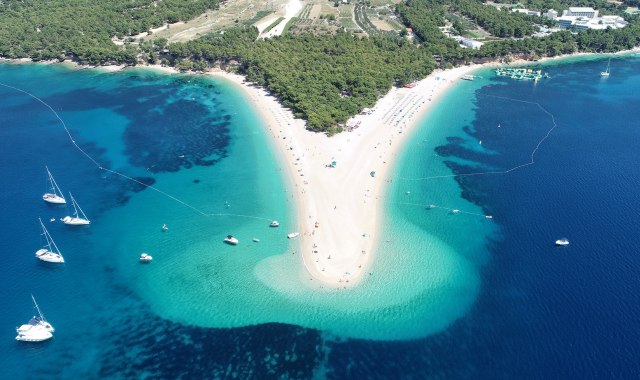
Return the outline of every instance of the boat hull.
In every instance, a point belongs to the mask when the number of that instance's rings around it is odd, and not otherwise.
[[[39,342],[47,340],[52,338],[53,334],[50,333],[45,331],[43,331],[36,334],[18,334],[15,339],[18,341],[31,342]]]
[[[90,221],[85,219],[74,217],[67,216],[60,220],[62,220],[62,222],[68,225],[89,225]]]
[[[15,330],[18,334],[15,339],[18,341],[33,342],[38,342],[47,340],[53,337],[54,328],[46,321],[41,321],[35,324],[26,324],[19,327]]]
[[[48,203],[55,204],[66,204],[66,202],[65,198],[59,196],[54,194],[47,193],[43,195],[43,200]]]
[[[46,262],[57,263],[64,263],[64,258],[60,255],[43,248],[35,252],[35,256],[39,259]]]

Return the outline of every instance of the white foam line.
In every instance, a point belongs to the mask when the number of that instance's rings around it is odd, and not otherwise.
[[[415,178],[402,177],[398,179],[409,181],[415,181],[437,179],[470,176],[486,175],[493,174],[507,174],[527,166],[533,165],[535,162],[535,155],[542,144],[550,135],[557,126],[554,115],[539,104],[540,103],[535,102],[504,97],[494,95],[482,94],[480,95],[491,97],[518,102],[535,105],[543,112],[550,116],[553,125],[536,145],[530,155],[530,160],[529,162],[518,165],[507,170],[499,171],[488,171],[457,174],[444,175]]]
[[[65,122],[55,110],[47,103],[38,97],[22,89],[9,85],[0,82],[0,85],[9,88],[27,95],[34,99],[49,109],[61,123],[71,142],[75,147],[79,151],[95,165],[99,169],[111,173],[155,191],[205,217],[216,216],[229,216],[264,220],[268,221],[273,219],[256,216],[238,214],[220,213],[207,213],[168,193],[151,185],[148,185],[138,180],[116,171],[110,169],[102,165],[86,152],[78,145],[67,127]]]

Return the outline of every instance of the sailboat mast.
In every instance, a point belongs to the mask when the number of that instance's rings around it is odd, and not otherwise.
[[[31,296],[31,297],[34,303],[36,310],[37,310],[41,320],[45,320],[44,316],[39,308],[39,307],[32,293]]]
[[[42,234],[45,236],[46,244],[48,251],[51,251],[51,241],[48,232],[45,227],[40,218],[38,218],[42,228]]]
[[[89,220],[88,219],[86,215],[80,207],[75,200],[75,199],[72,198],[72,199],[74,206],[74,210],[77,207],[78,210],[80,210],[80,214],[81,212],[83,218],[87,220]],[[78,216],[77,209],[76,211],[76,217]]]
[[[56,195],[58,195],[64,199],[62,192],[57,184],[54,179],[48,168],[48,166],[45,166],[46,169],[48,174],[52,192]]]
[[[76,205],[77,205],[75,200],[71,193],[72,192],[69,192],[71,200],[72,200],[72,204],[74,208],[74,217],[78,218],[78,213]]]
[[[55,242],[42,222],[40,218],[39,218],[45,237],[47,241],[48,249],[51,252],[53,252],[61,256],[63,255],[61,253]],[[53,245],[53,251],[52,248],[51,248]]]

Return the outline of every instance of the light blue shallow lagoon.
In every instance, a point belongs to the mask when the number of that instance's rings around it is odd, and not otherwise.
[[[0,248],[6,262],[1,268],[0,365],[7,378],[136,378],[145,377],[248,378],[503,377],[602,374],[626,375],[639,371],[633,353],[639,337],[631,328],[640,311],[632,296],[640,263],[631,253],[640,246],[633,232],[640,226],[630,207],[638,201],[632,184],[638,183],[637,122],[638,57],[628,56],[612,59],[610,79],[599,78],[607,59],[593,57],[549,63],[543,68],[552,78],[535,83],[496,77],[488,70],[477,73],[483,78],[457,83],[412,135],[395,165],[384,206],[383,231],[370,275],[356,289],[320,290],[304,271],[295,243],[284,236],[296,225],[294,210],[278,159],[259,119],[234,84],[207,77],[162,74],[141,68],[112,73],[53,65],[0,65],[0,172],[3,176]],[[92,222],[91,227],[71,228],[58,222],[71,208],[44,204],[40,197],[47,189],[45,164],[64,191],[71,191]],[[53,340],[38,344],[15,342],[15,327],[34,315],[29,294],[33,293],[56,332]],[[41,263],[33,254],[42,245],[37,217],[41,217],[66,259],[63,265]],[[566,235],[573,243],[558,251],[552,241]],[[222,240],[230,233],[241,241],[237,246],[225,245]],[[142,251],[155,257],[150,265],[137,262]],[[268,228],[274,218],[282,227]]]

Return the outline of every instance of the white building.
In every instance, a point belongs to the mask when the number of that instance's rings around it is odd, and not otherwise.
[[[511,12],[514,13],[520,13],[529,15],[534,16],[541,16],[541,12],[532,11],[527,9],[521,8],[517,9],[512,9]]]
[[[478,49],[484,44],[482,42],[471,39],[465,38],[461,38],[459,41],[462,46],[467,48]]]
[[[598,17],[598,11],[590,7],[571,7],[567,10],[563,10],[562,17],[579,17],[590,18],[590,19]]]
[[[565,29],[583,30],[590,29],[595,29],[597,30],[610,28],[615,29],[622,28],[628,25],[628,22],[623,19],[622,17],[613,15],[598,17],[598,11],[588,7],[571,7],[567,10],[564,10],[561,17],[556,18],[559,27]]]
[[[552,9],[549,9],[545,15],[548,18],[552,20],[555,20],[558,16],[558,12]]]

